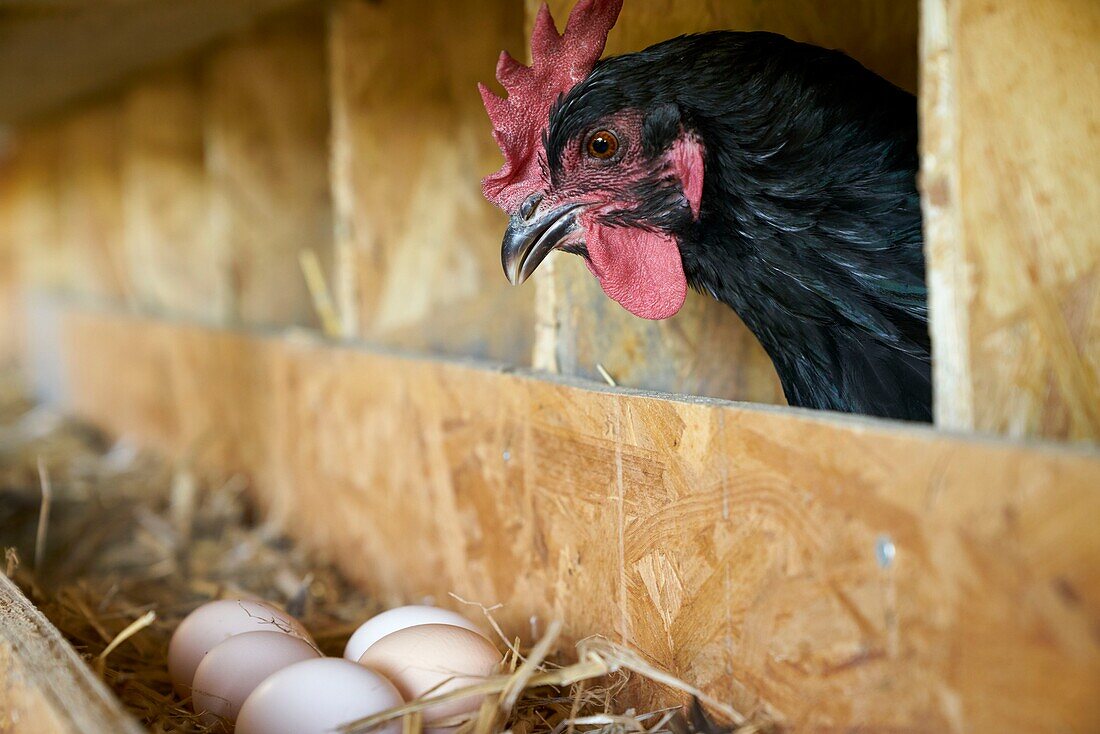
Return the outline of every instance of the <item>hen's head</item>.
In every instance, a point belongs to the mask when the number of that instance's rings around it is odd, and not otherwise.
[[[650,319],[670,318],[682,306],[688,289],[677,238],[699,217],[703,183],[703,146],[682,124],[679,108],[671,101],[624,94],[613,69],[597,64],[623,0],[580,0],[571,13],[564,33],[559,35],[545,4],[537,16],[531,40],[532,66],[527,68],[503,52],[497,67],[497,77],[509,94],[504,100],[482,85],[481,94],[506,162],[500,171],[483,179],[484,196],[511,216],[501,251],[505,273],[513,284],[524,282],[552,250],[559,249],[581,255],[607,295],[638,316]]]

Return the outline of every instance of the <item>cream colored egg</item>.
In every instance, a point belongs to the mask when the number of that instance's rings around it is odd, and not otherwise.
[[[429,693],[436,695],[474,684],[497,671],[502,656],[494,645],[482,635],[464,628],[448,625],[430,624],[412,627],[394,632],[371,645],[361,657],[359,663],[389,678],[406,700],[412,700]],[[432,724],[457,715],[476,711],[485,696],[471,696],[429,707],[424,713],[424,724]]]
[[[220,600],[201,605],[182,621],[171,638],[168,653],[168,667],[170,677],[178,693],[184,696],[189,695],[194,675],[203,657],[213,648],[230,637],[244,632],[261,631],[278,631],[302,638],[311,643],[312,639],[300,622],[284,612],[267,603],[249,600]]]
[[[341,658],[322,658],[296,663],[274,674],[261,683],[246,700],[237,719],[236,734],[332,734],[342,725],[403,704],[402,698],[393,684],[378,673]],[[400,734],[402,727],[399,719],[373,730],[379,734]]]
[[[196,670],[192,687],[192,707],[205,725],[214,726],[223,721],[234,722],[244,702],[256,687],[271,675],[295,663],[321,657],[320,653],[309,643],[300,638],[276,631],[256,631],[235,635],[216,646],[205,655]]]
[[[429,624],[447,624],[479,632],[479,628],[463,616],[454,611],[426,605],[411,605],[390,609],[375,616],[363,623],[352,635],[345,646],[344,658],[356,662],[370,646],[380,639],[396,631],[410,627]]]

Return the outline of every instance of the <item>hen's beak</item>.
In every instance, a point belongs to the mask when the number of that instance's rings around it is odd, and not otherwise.
[[[565,238],[576,230],[578,226],[574,213],[580,206],[576,204],[567,204],[544,213],[537,212],[537,200],[532,207],[529,199],[518,213],[512,216],[504,236],[501,255],[504,272],[512,285],[519,285],[527,279],[552,250],[556,248]]]

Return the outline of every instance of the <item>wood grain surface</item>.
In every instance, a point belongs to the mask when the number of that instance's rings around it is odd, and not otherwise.
[[[206,178],[202,95],[198,70],[192,65],[181,65],[145,75],[128,88],[123,99],[123,152],[124,245],[130,282],[130,302],[145,312],[194,318],[213,323],[225,323],[229,317],[229,256],[221,248],[225,240],[210,237],[209,185]]]
[[[203,461],[250,472],[260,502],[296,537],[336,559],[363,590],[390,604],[430,597],[449,604],[448,592],[503,608],[497,613],[509,633],[526,636],[561,617],[570,639],[600,633],[636,645],[651,660],[746,711],[764,710],[796,731],[1094,731],[1100,722],[1100,533],[1100,453],[969,438],[883,421],[611,389],[567,378],[547,379],[468,363],[421,359],[99,314],[65,312],[61,318],[63,364],[72,408],[114,431],[175,454],[195,450]]]
[[[121,107],[116,98],[80,108],[65,116],[59,127],[58,214],[61,247],[70,259],[70,291],[77,297],[94,301],[119,303],[127,299],[130,283],[123,242],[122,163],[121,154],[123,135]]]
[[[0,574],[0,732],[24,734],[139,734],[144,731],[123,709],[121,705],[54,627],[26,598],[7,576]]]
[[[461,3],[435,2],[419,3],[415,13],[398,1],[347,0],[336,5],[331,23],[334,123],[334,180],[341,272],[339,281],[347,334],[390,344],[440,353],[472,355],[528,365],[533,341],[533,290],[511,288],[500,266],[500,246],[507,218],[482,197],[479,180],[499,165],[499,155],[475,84],[491,77],[500,49],[523,43],[523,6],[515,0],[473,0]]]
[[[333,247],[332,216],[329,191],[329,118],[324,19],[318,12],[275,19],[215,52],[205,64],[203,108],[210,215],[208,236],[229,280],[227,309],[233,321],[255,325],[317,325],[317,318],[300,266],[300,252],[311,249],[330,272]]]
[[[937,422],[946,428],[1100,442],[1100,203],[1100,128],[1095,105],[1100,96],[1100,4],[1088,0],[1014,1],[992,4],[970,0],[923,2],[922,95],[923,198],[927,230]]]

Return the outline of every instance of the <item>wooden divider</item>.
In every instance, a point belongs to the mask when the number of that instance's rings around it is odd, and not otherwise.
[[[234,320],[247,324],[286,325],[317,325],[317,318],[300,265],[300,252],[313,250],[326,271],[331,271],[333,234],[329,187],[329,117],[324,22],[319,12],[278,18],[214,52],[205,67],[203,107],[210,214],[208,237],[229,283],[229,313]]]
[[[60,126],[58,173],[58,206],[59,234],[62,249],[67,255],[71,272],[69,290],[77,297],[103,302],[122,302],[128,294],[129,284],[123,241],[122,173],[121,162],[122,124],[120,105],[116,98],[82,108],[65,117]]]
[[[491,78],[500,49],[524,46],[522,0],[473,0],[469,2],[422,2],[411,13],[406,3],[345,0],[335,6],[331,25],[334,125],[334,187],[341,266],[340,287],[348,334],[411,348],[500,359],[515,364],[529,364],[533,338],[533,289],[512,289],[503,275],[498,254],[507,218],[482,198],[479,179],[499,165],[499,156],[475,84]]]
[[[5,207],[10,235],[14,239],[20,276],[25,285],[48,291],[58,291],[70,287],[72,264],[61,239],[59,163],[61,135],[59,123],[52,121],[21,129],[14,140],[10,158],[3,164]]]
[[[20,280],[20,261],[17,251],[18,239],[14,230],[15,200],[11,192],[14,182],[10,176],[5,175],[6,167],[10,165],[12,152],[8,146],[11,141],[0,138],[0,366],[14,361],[19,351],[19,325],[23,320],[15,311],[18,298],[17,294]]]
[[[195,450],[202,461],[252,474],[256,495],[295,537],[333,557],[364,590],[391,604],[429,596],[452,605],[447,592],[503,608],[497,613],[509,633],[528,636],[560,616],[570,638],[599,633],[637,645],[650,659],[746,711],[764,709],[795,730],[984,731],[1093,731],[1100,719],[1100,533],[1100,453],[970,439],[890,422],[642,393],[452,361],[415,359],[300,340],[270,338],[71,310],[61,315],[61,347],[71,407],[113,431],[177,454]]]
[[[671,320],[656,323],[639,320],[608,299],[577,257],[559,256],[532,279],[540,290],[538,322],[555,330],[554,335],[542,338],[535,362],[542,367],[599,379],[596,364],[601,363],[620,384],[679,392],[773,403],[785,403],[772,363],[751,334],[729,308],[702,294],[690,293],[683,311]],[[764,3],[745,0],[718,3],[635,0],[625,3],[619,22],[609,36],[607,53],[613,55],[637,50],[682,33],[719,29],[775,31],[798,40],[841,49],[904,88],[915,90],[917,62],[917,3],[913,0],[861,0],[857,2],[823,3],[812,0],[788,0]],[[574,0],[553,0],[548,4],[562,27]],[[527,0],[529,24],[542,1]],[[517,58],[525,46],[512,50]],[[485,63],[486,77],[492,67]]]
[[[993,4],[972,0],[928,0],[923,3],[922,172],[931,301],[937,423],[947,428],[1100,442],[1100,199],[1100,130],[1095,103],[1100,94],[1100,4],[1090,0],[1012,1]]]
[[[135,83],[126,91],[123,103],[123,154],[124,244],[133,305],[146,312],[195,318],[215,324],[228,321],[229,289],[228,254],[219,249],[224,242],[210,236],[201,90],[198,70],[189,64],[150,74]]]

